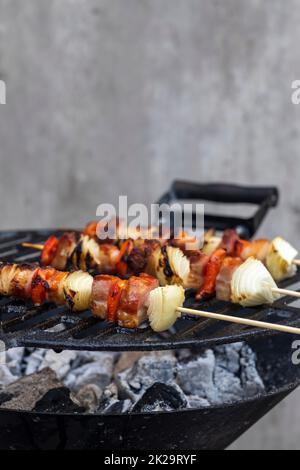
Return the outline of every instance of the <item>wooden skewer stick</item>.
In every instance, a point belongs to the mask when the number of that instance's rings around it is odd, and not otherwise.
[[[42,251],[44,249],[44,245],[42,244],[26,243],[22,243],[22,246],[28,248],[33,248],[37,250]]]
[[[300,298],[300,292],[296,291],[289,290],[285,289],[275,288],[271,288],[272,292],[280,294],[284,296],[289,296],[297,298]]]
[[[300,259],[294,259],[292,262],[294,265],[299,266],[300,266]]]
[[[263,329],[267,329],[281,332],[293,334],[300,335],[300,328],[297,328],[283,325],[275,324],[259,321],[238,317],[220,314],[210,312],[200,311],[188,308],[182,307],[177,307],[177,311],[185,314],[207,318],[215,320],[251,326]]]

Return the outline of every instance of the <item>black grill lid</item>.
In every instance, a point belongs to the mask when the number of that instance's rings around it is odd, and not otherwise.
[[[214,183],[210,184],[204,184],[182,181],[174,181],[168,191],[158,200],[158,204],[177,202],[184,200],[196,200],[204,203],[208,201],[224,204],[235,204],[239,205],[250,204],[258,207],[251,217],[239,217],[211,214],[205,213],[205,228],[213,228],[222,231],[229,228],[236,229],[242,238],[248,239],[254,236],[266,215],[269,209],[277,206],[279,199],[279,193],[276,187],[250,187],[227,184]],[[192,225],[195,226],[195,212],[192,215]]]
[[[190,347],[207,347],[218,344],[234,342],[258,336],[278,334],[267,330],[260,330],[249,327],[204,319],[182,319],[177,322],[173,330],[160,334],[154,333],[148,325],[133,331],[121,329],[105,322],[95,319],[89,311],[78,314],[72,314],[64,307],[56,307],[50,304],[38,308],[18,300],[0,297],[0,340],[4,341],[7,348],[20,346],[50,348],[57,350],[105,350],[114,351],[161,350]],[[248,309],[213,299],[208,302],[197,303],[191,295],[187,298],[186,305],[191,307],[215,312],[247,317],[253,319],[293,326],[300,326],[300,309],[295,305],[291,305],[296,299],[288,298],[282,299],[270,307],[260,307]],[[39,253],[21,246],[21,242],[40,242],[45,240],[49,234],[54,231],[30,231],[6,232],[0,233],[0,260],[10,262],[25,262],[38,261]],[[283,284],[284,287],[300,282],[300,272],[294,278]]]

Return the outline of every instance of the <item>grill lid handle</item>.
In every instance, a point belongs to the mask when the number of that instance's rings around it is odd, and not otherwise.
[[[176,199],[201,199],[209,201],[224,203],[246,203],[259,205],[267,201],[268,201],[270,207],[276,207],[279,199],[279,190],[275,187],[265,187],[243,186],[232,184],[215,183],[209,184],[200,184],[191,182],[179,181],[174,181],[171,187],[171,191],[174,195]]]
[[[275,187],[264,187],[244,186],[233,184],[214,183],[208,184],[202,184],[184,181],[174,181],[171,186],[168,192],[159,199],[158,204],[169,203],[180,200],[187,200],[191,199],[195,200],[210,201],[218,203],[251,204],[259,206],[255,214],[249,218],[230,216],[222,216],[210,214],[205,214],[205,228],[213,228],[222,231],[228,228],[235,228],[243,238],[248,239],[254,236],[267,214],[269,209],[277,206],[279,199],[279,190]],[[192,221],[196,220],[195,214]]]

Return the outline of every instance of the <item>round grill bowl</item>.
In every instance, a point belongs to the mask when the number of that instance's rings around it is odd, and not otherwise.
[[[288,335],[276,335],[269,338],[261,338],[249,343],[257,355],[257,365],[266,387],[266,392],[254,399],[237,402],[221,406],[192,410],[177,411],[165,413],[116,415],[52,414],[0,410],[0,449],[86,449],[119,450],[181,450],[224,449],[228,446],[298,386],[300,381],[300,369],[292,364],[292,343],[295,338]]]

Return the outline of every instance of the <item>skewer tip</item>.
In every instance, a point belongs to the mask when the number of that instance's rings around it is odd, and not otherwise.
[[[42,244],[26,243],[22,243],[21,245],[26,248],[31,248],[41,251],[44,249],[44,245]]]

